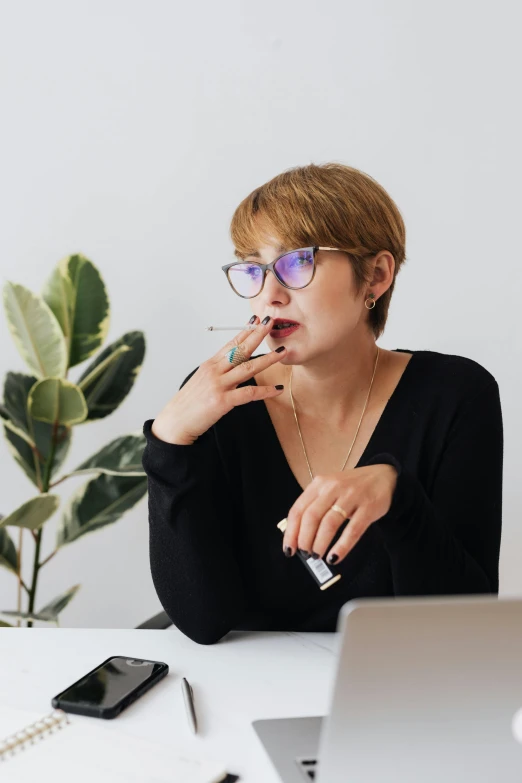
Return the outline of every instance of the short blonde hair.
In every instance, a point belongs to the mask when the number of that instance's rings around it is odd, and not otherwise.
[[[395,259],[395,270],[391,285],[369,312],[369,324],[377,340],[384,330],[397,274],[405,260],[405,225],[398,207],[383,187],[369,175],[357,169],[335,162],[318,165],[312,164],[289,169],[252,191],[237,207],[231,220],[230,233],[237,258],[244,258],[265,243],[260,241],[271,235],[279,239],[284,247],[294,248],[319,245],[343,248],[348,254],[352,264],[357,295],[370,282],[371,260],[380,250],[388,250]]]

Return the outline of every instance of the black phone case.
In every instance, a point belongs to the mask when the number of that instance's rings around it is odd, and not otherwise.
[[[167,664],[159,661],[149,661],[152,663],[157,664],[161,667],[151,679],[143,683],[128,694],[116,704],[112,707],[98,707],[94,705],[72,703],[62,699],[63,694],[82,680],[115,658],[132,658],[132,656],[111,656],[104,661],[85,674],[53,698],[51,702],[52,706],[56,709],[61,709],[66,712],[80,715],[105,719],[113,719],[168,674],[169,668]],[[140,659],[148,661],[150,659]]]

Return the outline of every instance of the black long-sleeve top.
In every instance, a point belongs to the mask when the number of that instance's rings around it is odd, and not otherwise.
[[[147,441],[141,462],[148,476],[148,496],[151,574],[160,602],[175,625],[192,640],[202,644],[215,643],[231,630],[274,630],[335,631],[340,607],[355,597],[498,593],[498,568],[501,533],[503,454],[503,426],[498,384],[489,371],[471,359],[437,352],[395,349],[413,354],[384,410],[357,467],[382,463],[394,464],[399,475],[389,511],[372,524],[337,568],[343,579],[322,592],[299,557],[285,558],[278,522],[285,517],[302,490],[287,461],[263,399],[233,408],[191,445],[168,444],[151,434],[152,418],[142,426]],[[180,388],[192,377],[198,367],[187,376]],[[253,377],[241,385],[257,383]]]

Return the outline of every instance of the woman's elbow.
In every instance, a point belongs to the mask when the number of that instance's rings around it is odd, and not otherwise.
[[[194,626],[190,624],[183,624],[172,623],[176,628],[188,638],[194,642],[201,645],[212,645],[217,643],[223,639],[233,628],[228,625],[208,623],[203,625]]]
[[[211,629],[209,630],[205,630],[202,632],[198,632],[189,636],[192,640],[198,644],[203,645],[212,645],[217,643],[223,639],[232,629],[229,629],[225,631],[219,631],[217,632]]]
[[[188,638],[200,645],[212,645],[218,643],[231,631],[238,627],[245,610],[245,603],[241,601],[232,606],[215,607],[213,612],[208,606],[205,612],[202,607],[193,606],[189,609],[174,611],[172,606],[162,602],[163,608],[175,627]]]

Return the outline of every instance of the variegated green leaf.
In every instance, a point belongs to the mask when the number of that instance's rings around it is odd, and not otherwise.
[[[38,487],[36,468],[37,460],[42,475],[50,452],[53,426],[47,423],[32,419],[27,413],[27,401],[30,390],[38,382],[35,377],[18,373],[8,372],[5,379],[4,390],[4,408],[8,415],[11,422],[29,435],[33,432],[38,454],[36,454],[27,441],[14,432],[8,429],[3,429],[9,450],[16,461],[24,471],[33,484]],[[57,429],[57,444],[54,455],[51,479],[55,477],[66,457],[71,441],[71,428],[61,425]],[[6,421],[2,420],[2,424],[6,425]]]
[[[56,546],[59,547],[76,540],[83,535],[115,522],[141,499],[147,490],[147,477],[110,476],[103,473],[76,490],[70,498],[58,526]]]
[[[67,371],[67,347],[60,325],[52,311],[44,300],[22,285],[7,281],[4,285],[3,294],[3,301],[9,329],[20,354],[31,370],[39,378],[51,376],[64,377]]]
[[[83,393],[74,383],[65,379],[57,378],[45,378],[37,383],[31,388],[28,399],[29,413],[34,419],[52,424],[56,422],[67,426],[71,426],[84,420],[87,415],[87,407]]]
[[[8,515],[3,517],[0,521],[0,529],[9,526],[14,526],[34,530],[38,529],[49,519],[59,506],[60,500],[59,496],[46,493],[43,493],[32,498],[24,503]]]
[[[12,610],[0,610],[0,614],[10,617],[17,620],[25,620],[45,622],[56,622],[56,618],[52,618],[40,615],[40,613],[36,612],[31,613],[27,612]]]
[[[143,433],[135,433],[118,437],[105,446],[98,452],[87,459],[68,475],[73,475],[96,471],[110,475],[145,476],[141,460],[146,441]]]
[[[80,587],[81,585],[77,584],[47,604],[38,612],[39,616],[51,620],[55,620],[58,616],[68,604],[74,596]]]
[[[39,380],[35,377],[20,373],[11,372],[7,372],[5,377],[4,388],[4,402],[3,409],[11,421],[26,432],[29,432],[27,412],[27,400],[29,392],[32,387]]]
[[[55,266],[45,283],[42,289],[42,297],[46,302],[54,314],[61,328],[66,344],[66,350],[68,359],[69,359],[73,328],[73,324],[71,319],[73,314],[75,293],[73,285],[68,273],[67,263],[69,257],[65,257],[59,262]]]
[[[63,331],[69,351],[68,355],[69,367],[73,367],[87,359],[103,344],[109,330],[110,314],[108,294],[100,273],[94,264],[82,254],[73,254],[60,260],[47,281],[42,292],[43,297],[55,315]]]
[[[19,620],[26,620],[44,622],[53,622],[57,623],[59,615],[72,599],[81,585],[77,584],[47,604],[37,612],[26,612],[14,610],[0,610],[0,614]]]
[[[82,391],[92,386],[97,379],[106,371],[111,364],[115,361],[124,353],[133,350],[129,345],[120,345],[120,347],[100,362],[96,362],[87,369],[87,375],[83,374],[81,382],[78,383],[78,386]]]
[[[16,550],[13,542],[8,533],[4,528],[0,527],[0,566],[4,567],[12,572],[17,573],[18,567],[18,560]]]
[[[145,352],[145,339],[142,331],[132,331],[125,334],[118,340],[106,347],[87,368],[77,381],[77,385],[81,388],[85,396],[89,412],[86,421],[103,418],[113,412],[120,404],[130,391],[141,368]],[[103,363],[107,363],[102,373],[98,375],[97,370]],[[107,362],[117,352],[117,358]],[[122,347],[133,349],[121,352]]]
[[[35,446],[34,442],[30,436],[20,427],[14,424],[10,419],[6,409],[3,405],[0,405],[0,419],[2,419],[2,422],[6,428],[13,432],[28,443],[29,446],[33,447]]]

